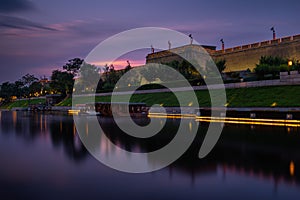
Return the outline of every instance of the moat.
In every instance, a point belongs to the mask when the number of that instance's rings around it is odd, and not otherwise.
[[[300,195],[300,142],[299,127],[225,124],[222,134],[217,144],[210,154],[203,159],[198,159],[198,152],[209,123],[197,123],[191,119],[168,119],[166,124],[158,135],[148,140],[137,139],[126,136],[115,124],[112,118],[104,117],[98,117],[99,122],[106,134],[113,143],[127,150],[139,152],[146,152],[155,150],[166,144],[172,139],[181,120],[188,120],[191,128],[199,125],[198,133],[192,145],[184,155],[174,163],[169,166],[158,171],[144,174],[131,174],[116,171],[105,166],[92,157],[81,142],[79,138],[71,115],[57,114],[48,114],[19,111],[1,111],[0,116],[0,183],[1,199],[105,199],[297,199]],[[118,153],[114,148],[106,144],[104,147],[100,140],[99,145],[100,151],[109,151]],[[135,119],[139,125],[148,124],[148,119]],[[85,121],[89,127],[89,116],[84,116]],[[149,165],[154,161],[148,160]]]

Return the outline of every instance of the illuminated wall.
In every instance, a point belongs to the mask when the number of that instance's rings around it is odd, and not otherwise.
[[[250,69],[252,70],[258,63],[261,56],[277,56],[285,58],[292,59],[300,60],[300,35],[291,36],[282,38],[249,44],[226,49],[222,50],[215,50],[215,47],[207,46],[203,46],[208,52],[214,60],[226,59],[226,66],[225,72],[232,71],[236,71]],[[148,54],[146,58],[146,63],[168,63],[174,61],[172,60],[182,61],[182,58],[166,50],[164,51],[157,52],[150,54]],[[177,51],[181,51],[187,48],[199,48],[198,45],[187,45],[174,49]]]

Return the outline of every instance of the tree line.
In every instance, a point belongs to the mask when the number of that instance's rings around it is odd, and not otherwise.
[[[274,79],[279,78],[280,74],[280,72],[299,71],[300,71],[300,64],[298,60],[293,59],[289,59],[276,56],[262,56],[259,61],[259,62],[254,69],[254,71],[256,74],[258,78],[258,80],[261,80],[270,78]]]
[[[47,95],[48,94],[60,94],[63,96],[70,96],[74,89],[74,83],[76,79],[76,88],[82,92],[97,92],[110,91],[114,89],[115,85],[122,75],[132,68],[127,60],[127,66],[121,70],[115,70],[113,65],[98,68],[91,64],[86,63],[82,58],[74,58],[69,60],[66,64],[62,66],[62,69],[53,70],[49,81],[46,77],[44,77],[39,79],[30,73],[23,76],[18,80],[14,82],[5,82],[0,85],[0,97],[4,103],[10,102],[15,98],[21,99],[22,98],[28,98]],[[178,71],[188,80],[198,80],[203,79],[191,64],[184,60],[181,62],[176,61],[166,64]],[[223,71],[226,67],[224,59],[216,63],[219,70]],[[96,87],[92,80],[99,80]]]
[[[76,89],[77,89],[83,92],[101,92],[113,90],[117,82],[125,72],[131,69],[129,61],[127,61],[128,65],[122,70],[115,70],[113,65],[103,67],[99,68],[94,65],[86,63],[82,58],[74,58],[69,60],[66,64],[61,67],[63,69],[53,70],[49,81],[45,76],[39,79],[30,73],[23,76],[18,80],[14,82],[5,82],[0,85],[0,95],[1,101],[5,103],[11,101],[15,98],[28,98],[50,94],[60,94],[63,96],[69,96],[73,91],[75,79],[76,81]],[[267,74],[273,78],[279,78],[279,73],[285,71],[297,70],[300,71],[300,65],[299,61],[273,56],[262,56],[253,71],[255,73],[259,80],[266,79]],[[182,74],[191,84],[191,85],[204,84],[203,77],[189,62],[184,60],[182,61],[173,61],[165,64],[173,68]],[[226,60],[219,60],[214,62],[221,74],[226,68]],[[96,86],[92,80],[99,80]],[[150,81],[156,77],[148,77]],[[151,70],[150,73],[145,74],[151,74]]]
[[[75,79],[77,84],[75,89],[79,89],[85,92],[93,92],[94,87],[95,89],[93,80],[100,80],[96,86],[97,93],[104,90],[113,88],[115,84],[120,77],[119,73],[114,69],[113,65],[103,67],[99,68],[94,65],[87,63],[81,58],[74,58],[69,60],[66,64],[62,66],[62,69],[53,70],[49,81],[45,76],[39,79],[31,74],[27,74],[23,76],[18,80],[14,82],[5,82],[0,85],[0,98],[2,103],[7,103],[15,99],[38,97],[39,96],[44,96],[48,94],[59,94],[65,97],[70,96],[74,89],[74,85]],[[129,61],[125,69],[120,71],[126,72],[131,69]],[[101,73],[103,74],[103,79],[99,78]]]
[[[35,76],[31,74],[27,74],[23,76],[18,80],[14,82],[5,82],[0,85],[0,96],[2,103],[6,103],[11,101],[15,98],[21,99],[22,98],[28,98],[47,95],[48,94],[59,94],[66,95],[71,93],[74,82],[74,77],[83,62],[83,60],[79,58],[75,58],[70,60],[64,65],[62,70],[53,70],[50,80],[45,77],[40,78],[40,79]]]

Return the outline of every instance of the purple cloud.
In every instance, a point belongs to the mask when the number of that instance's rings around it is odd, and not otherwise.
[[[1,0],[0,3],[0,12],[7,13],[23,11],[27,11],[35,9],[34,8],[34,6],[32,2],[28,0]]]
[[[41,29],[55,31],[55,29],[42,25],[38,23],[33,22],[23,18],[16,17],[4,15],[0,15],[0,28],[7,28],[24,29]]]

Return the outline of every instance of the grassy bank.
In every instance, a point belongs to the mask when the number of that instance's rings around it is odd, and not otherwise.
[[[5,104],[0,107],[2,109],[11,109],[17,107],[24,107],[22,108],[28,107],[29,104],[43,104],[47,101],[44,99],[29,99],[31,100],[25,99],[27,100],[18,100]]]
[[[300,86],[274,86],[270,87],[247,88],[231,89],[226,89],[227,103],[227,107],[300,107]],[[129,101],[134,102],[144,102],[149,106],[155,104],[160,104],[166,106],[179,106],[177,99],[174,94],[165,92],[163,93],[141,94],[134,94]],[[16,107],[27,107],[28,103],[33,104],[45,103],[45,99],[31,99],[30,101],[26,100],[20,100],[9,103],[0,107],[3,109],[10,109]],[[210,106],[210,98],[208,90],[201,90],[195,92],[200,106]],[[192,92],[188,91],[186,92],[179,92],[180,95],[184,97],[183,104],[182,106],[191,106],[195,105],[195,102],[191,101]],[[68,98],[58,104],[57,106],[72,106],[72,99]],[[96,101],[101,102],[107,102],[111,101],[111,96],[104,96],[102,97],[96,97]],[[76,103],[85,103],[94,101],[89,97],[80,97]],[[119,95],[115,101],[122,102],[129,96],[128,95]],[[218,95],[218,92],[215,94]]]
[[[247,88],[231,89],[226,89],[227,101],[227,106],[230,107],[300,107],[300,86],[274,86],[270,87]],[[157,104],[161,104],[165,106],[179,106],[178,102],[175,96],[171,93],[165,93],[140,94],[136,94],[131,97],[131,102],[143,102],[148,105]],[[210,106],[210,97],[208,91],[205,90],[195,91],[200,106]],[[184,96],[183,106],[192,106],[196,104],[190,100],[191,92],[180,92],[181,95]],[[102,97],[96,97],[96,101],[107,102],[111,100],[109,95]],[[58,104],[61,106],[72,106],[72,99],[68,99]],[[82,97],[75,103],[81,103],[92,102],[88,97]],[[121,102],[129,95],[121,95],[117,97],[116,101]]]

